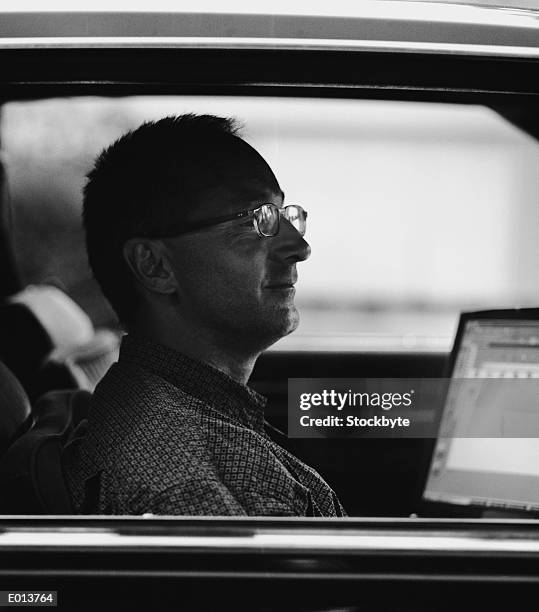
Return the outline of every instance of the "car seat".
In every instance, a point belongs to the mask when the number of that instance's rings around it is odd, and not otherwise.
[[[0,357],[18,378],[33,402],[49,390],[83,388],[92,391],[97,383],[117,357],[119,350],[119,336],[110,330],[94,330],[92,322],[83,310],[66,294],[56,287],[47,285],[32,285],[0,304]]]
[[[120,338],[116,333],[106,329],[96,330],[92,339],[85,343],[76,347],[59,347],[51,352],[37,372],[35,383],[36,393],[40,396],[52,389],[85,389],[92,392],[97,384],[112,364],[118,359]]]
[[[0,357],[17,377],[33,401],[41,394],[35,387],[36,375],[44,360],[57,347],[74,347],[90,340],[94,333],[93,326],[87,315],[62,291],[54,286],[42,285],[30,285],[21,292],[4,300],[0,305]]]
[[[90,393],[84,390],[51,392],[39,400],[34,409],[34,421],[30,429],[14,442],[0,461],[0,514],[60,515],[73,513],[72,506],[62,469],[61,458],[63,448],[79,424],[85,420],[89,407]]]
[[[0,277],[1,281],[0,288],[0,296],[3,297],[15,294],[22,289],[22,284],[17,267],[13,242],[14,233],[12,203],[2,151],[0,149]]]
[[[31,418],[31,408],[29,399],[25,391],[20,383],[10,370],[0,361],[0,457],[6,452],[10,444],[29,427]]]

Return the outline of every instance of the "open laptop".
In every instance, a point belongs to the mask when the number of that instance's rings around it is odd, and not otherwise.
[[[429,453],[427,474],[422,492],[421,514],[429,516],[539,516],[539,308],[532,309],[484,311],[462,314],[450,359],[448,375],[451,379],[443,406],[438,437]]]

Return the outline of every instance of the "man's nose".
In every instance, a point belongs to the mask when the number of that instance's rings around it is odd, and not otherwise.
[[[311,247],[296,229],[288,220],[281,218],[279,232],[275,237],[268,239],[272,241],[271,246],[271,250],[272,256],[288,264],[306,260],[311,255]]]

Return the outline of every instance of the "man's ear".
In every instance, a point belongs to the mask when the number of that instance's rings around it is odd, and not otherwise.
[[[123,255],[128,265],[138,282],[149,291],[162,294],[169,294],[174,293],[177,288],[176,278],[173,271],[165,245],[159,240],[154,240],[142,238],[133,238],[125,242],[123,249]]]

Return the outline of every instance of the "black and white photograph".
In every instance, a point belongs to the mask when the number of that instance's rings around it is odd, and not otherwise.
[[[475,609],[508,610],[518,602],[532,610],[539,594],[539,0],[423,0],[247,1],[3,0],[0,9],[0,608],[50,607],[62,610],[353,611],[443,612]]]

